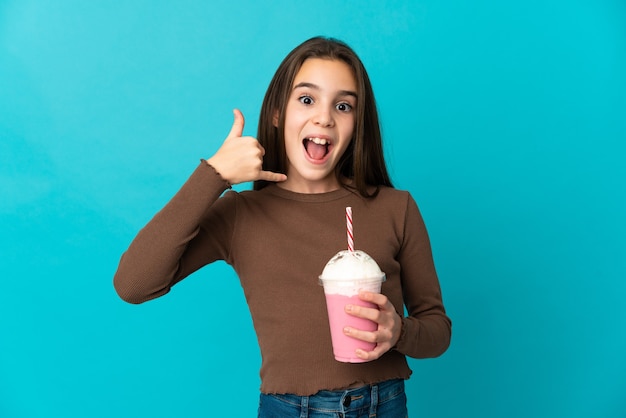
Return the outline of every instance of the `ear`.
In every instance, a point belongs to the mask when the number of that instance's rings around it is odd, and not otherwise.
[[[279,111],[277,110],[275,110],[273,116],[272,122],[274,127],[277,128],[278,128],[279,122],[278,124],[279,118]]]

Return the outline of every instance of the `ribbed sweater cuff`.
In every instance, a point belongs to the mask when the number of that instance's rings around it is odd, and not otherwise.
[[[205,159],[201,159],[202,166],[203,165],[209,167],[224,183],[226,187],[224,188],[227,189],[232,189],[232,185],[228,181],[224,179],[220,173],[206,160]]]

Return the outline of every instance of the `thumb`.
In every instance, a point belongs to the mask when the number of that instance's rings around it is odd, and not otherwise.
[[[227,137],[242,137],[245,121],[244,117],[242,113],[238,108],[233,110],[234,117],[234,121],[231,129]]]

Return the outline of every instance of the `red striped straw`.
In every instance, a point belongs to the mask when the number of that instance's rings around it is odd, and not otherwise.
[[[347,232],[348,250],[351,252],[355,251],[354,250],[354,242],[353,229],[352,208],[350,207],[346,207],[346,214]]]

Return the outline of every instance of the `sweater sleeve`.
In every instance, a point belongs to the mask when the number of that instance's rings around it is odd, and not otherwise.
[[[399,254],[399,259],[402,269],[401,278],[402,282],[403,296],[408,315],[402,319],[402,333],[394,349],[408,356],[416,358],[423,358],[436,357],[444,353],[450,344],[451,334],[451,321],[446,314],[443,303],[440,287],[433,260],[428,234],[419,210],[413,198],[409,195],[405,217],[403,244]]]
[[[204,265],[216,260],[227,258],[229,238],[229,226],[227,221],[208,229],[202,226],[204,220],[213,211],[218,201],[227,201],[233,199],[219,198],[229,184],[213,169],[203,161],[172,199],[139,232],[122,256],[113,280],[114,286],[119,296],[129,303],[141,303],[161,296],[167,293],[173,285]],[[200,248],[208,243],[214,243],[211,248]]]

